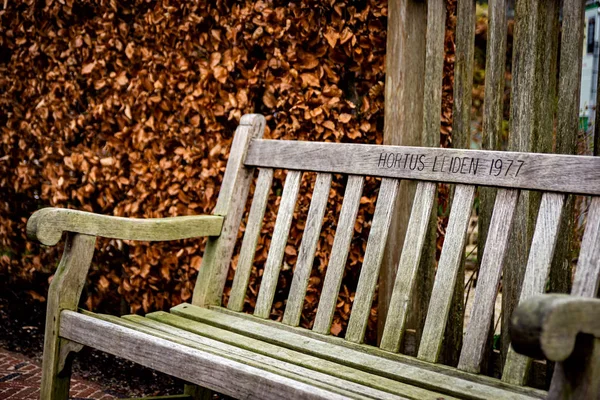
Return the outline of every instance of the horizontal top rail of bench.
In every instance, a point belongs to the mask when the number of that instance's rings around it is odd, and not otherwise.
[[[585,195],[600,195],[600,157],[494,151],[378,145],[255,139],[250,144],[244,165],[249,166],[384,177],[453,183],[457,183],[571,193]]]

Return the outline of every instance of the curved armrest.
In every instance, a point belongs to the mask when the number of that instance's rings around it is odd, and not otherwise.
[[[574,352],[577,335],[581,333],[590,335],[596,338],[600,338],[600,299],[557,294],[548,294],[530,298],[518,306],[511,319],[510,330],[511,343],[515,351],[533,358],[545,358],[552,361],[560,362],[565,360]]]
[[[223,216],[189,216],[149,219],[139,219],[107,216],[75,210],[56,208],[45,208],[35,212],[29,219],[27,223],[27,233],[29,237],[36,240],[45,245],[51,246],[57,244],[65,231],[95,236],[127,240],[154,241],[165,241],[207,236],[220,236],[223,220]]]

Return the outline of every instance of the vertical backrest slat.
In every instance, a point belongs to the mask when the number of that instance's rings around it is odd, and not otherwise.
[[[242,116],[234,137],[218,198],[213,214],[225,216],[220,236],[209,238],[206,247],[194,289],[192,303],[197,306],[220,305],[224,288],[240,225],[243,215],[253,174],[255,168],[248,168],[244,163],[249,146],[252,139],[262,137],[264,133],[265,119],[262,115],[252,114]]]
[[[542,199],[531,245],[522,287],[520,292],[519,303],[535,295],[544,293],[546,282],[548,278],[556,244],[565,195],[556,193],[544,193]],[[507,357],[502,377],[502,381],[523,386],[530,363],[530,358],[517,353],[510,347]]]
[[[358,284],[345,339],[352,342],[359,343],[363,341],[372,305],[373,299],[389,231],[392,217],[397,198],[400,180],[383,177],[379,194],[365,253]]]
[[[490,223],[477,282],[472,312],[463,345],[458,366],[459,369],[479,374],[481,364],[486,348],[491,322],[493,318],[495,301],[500,280],[502,268],[507,251],[509,238],[519,194],[519,190],[503,189],[498,191],[492,216]]]
[[[329,197],[332,179],[332,175],[327,173],[318,173],[315,184],[300,247],[289,294],[282,322],[287,325],[298,326],[312,268],[326,208]]]
[[[400,348],[403,333],[404,333],[409,304],[416,283],[417,273],[426,236],[436,192],[436,184],[431,182],[419,182],[413,202],[412,209],[402,251],[388,312],[380,347],[385,350],[397,352]]]
[[[364,182],[364,176],[349,175],[337,228],[324,283],[313,328],[313,331],[323,334],[329,334],[342,279],[354,230],[355,223],[360,203]]]
[[[459,268],[463,257],[468,225],[472,211],[475,192],[475,186],[469,185],[457,185],[455,191],[451,212],[446,232],[446,236],[442,250],[421,341],[418,353],[418,358],[431,362],[437,362],[441,349],[443,337],[447,322]],[[457,283],[462,285],[462,281]]]
[[[593,197],[589,208],[585,232],[582,240],[580,253],[571,294],[579,296],[592,297],[597,297],[600,282],[600,197]]]
[[[264,216],[273,179],[273,169],[269,168],[261,168],[257,180],[255,190],[243,240],[229,300],[227,306],[231,310],[238,311],[242,310],[255,255],[257,245],[263,222]]]
[[[290,170],[287,175],[276,220],[271,243],[269,250],[255,308],[254,315],[261,318],[268,318],[270,314],[280,271],[282,264],[286,245],[301,182],[302,172],[295,170]]]

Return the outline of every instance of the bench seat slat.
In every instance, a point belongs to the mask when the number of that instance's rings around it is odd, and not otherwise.
[[[273,177],[273,170],[269,168],[261,168],[257,180],[253,199],[240,252],[239,259],[227,307],[232,310],[237,311],[242,310],[250,276],[255,255],[256,248],[261,231],[269,194],[271,188]]]
[[[301,244],[298,252],[298,256],[289,295],[286,306],[284,316],[282,322],[289,325],[297,326],[300,321],[302,310],[310,276],[313,266],[315,255],[329,196],[332,179],[332,175],[318,172],[304,230]]]
[[[453,295],[459,269],[464,253],[464,249],[475,193],[475,186],[457,185],[455,191],[450,217],[435,279],[427,315],[418,353],[418,358],[430,362],[437,362],[440,353]]]
[[[389,231],[399,189],[400,180],[383,177],[378,198],[362,266],[345,338],[350,341],[358,343],[363,342],[368,320],[372,307],[373,299]]]
[[[207,309],[184,304],[171,308],[172,314],[234,332],[269,343],[370,373],[429,390],[433,390],[449,396],[474,399],[512,399],[543,398],[544,392],[532,389],[508,385],[496,379],[461,372],[451,368],[423,362],[414,358],[382,351],[374,347],[353,343],[340,338],[318,334],[302,328],[287,326],[273,321],[260,319],[250,315],[234,313],[222,308]],[[369,350],[373,350],[386,356],[372,354]]]
[[[220,341],[228,345],[234,346],[304,368],[308,367],[312,370],[354,383],[369,388],[374,389],[372,394],[383,393],[386,398],[399,396],[403,398],[435,400],[440,397],[440,393],[409,385],[344,365],[339,364],[325,359],[270,343],[235,332],[198,321],[192,320],[184,317],[163,312],[147,314],[147,318],[211,339]],[[344,385],[339,388],[344,389]]]
[[[346,263],[350,246],[354,231],[354,227],[360,203],[364,182],[364,176],[350,175],[348,179],[337,227],[319,303],[313,329],[316,332],[323,334],[329,334],[334,313],[339,293],[344,270]]]
[[[600,282],[600,197],[593,197],[589,208],[585,232],[582,240],[580,253],[571,294],[579,296],[592,297],[597,297]]]
[[[287,175],[276,220],[271,243],[268,254],[254,312],[257,317],[268,318],[271,312],[272,305],[283,260],[285,250],[291,225],[301,182],[302,172],[298,171],[289,171]]]
[[[418,182],[405,239],[399,263],[386,321],[380,347],[385,350],[396,352],[399,351],[404,332],[410,299],[414,289],[423,248],[436,192],[436,184],[429,182]]]
[[[549,275],[557,239],[561,216],[565,198],[564,194],[544,193],[542,198],[535,229],[531,245],[527,264],[519,299],[519,304],[534,295],[544,293],[545,286]],[[527,357],[517,353],[510,346],[502,376],[502,380],[511,384],[524,385],[531,360]]]
[[[180,319],[182,318],[165,313],[157,313],[152,320],[138,315],[127,315],[120,318],[114,316],[85,312],[83,314],[129,328],[196,349],[242,362],[248,365],[255,367],[312,385],[336,392],[352,398],[366,398],[394,400],[402,397],[363,385],[280,360],[276,358],[256,352],[254,345],[261,342],[256,340],[204,324],[185,320],[189,323],[194,323],[198,327],[202,327],[202,334],[196,334],[180,328],[176,327],[177,323],[171,325],[159,321],[165,315]],[[234,345],[226,343],[223,338],[230,339],[239,339]],[[245,342],[245,347],[253,347],[249,349],[240,347],[238,342],[241,337]],[[286,352],[285,348],[276,348],[273,352]],[[297,352],[287,351],[287,354],[296,355]]]
[[[501,276],[502,268],[507,251],[508,243],[512,226],[519,194],[518,190],[504,189],[498,191],[488,232],[486,244],[483,253],[470,320],[464,340],[458,367],[459,369],[479,374],[482,360],[485,353],[490,327],[493,317],[495,301]]]
[[[205,387],[223,394],[237,398],[271,399],[276,400],[283,398],[316,399],[346,399],[346,396],[273,373],[249,365],[241,359],[235,360],[183,345],[112,323],[70,311],[61,312],[60,328],[61,336],[67,339],[152,368],[156,370]],[[230,385],[233,380],[236,384]]]

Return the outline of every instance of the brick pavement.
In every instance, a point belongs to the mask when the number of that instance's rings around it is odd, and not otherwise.
[[[30,400],[39,399],[39,388],[41,380],[41,368],[39,364],[19,354],[13,353],[0,348],[0,399],[5,400]],[[79,377],[74,376],[71,382],[71,386],[70,395],[72,400],[102,400],[115,399],[115,396],[103,391],[99,385],[84,380]]]

